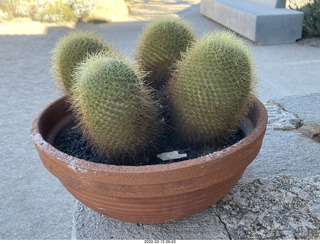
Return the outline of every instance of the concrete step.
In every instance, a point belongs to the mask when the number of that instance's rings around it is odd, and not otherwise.
[[[285,8],[286,6],[286,0],[244,0],[244,1],[259,5],[260,5],[273,8]]]
[[[303,12],[281,8],[272,8],[245,1],[237,0],[239,1],[229,0],[201,0],[200,13],[220,24],[249,39],[263,45],[269,45],[293,43],[302,36],[302,32]]]

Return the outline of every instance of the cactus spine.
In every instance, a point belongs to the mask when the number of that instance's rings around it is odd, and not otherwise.
[[[138,63],[142,70],[150,72],[146,77],[147,82],[156,89],[162,88],[169,78],[173,64],[181,57],[181,53],[187,49],[195,39],[195,34],[190,24],[175,16],[164,16],[156,19],[147,25],[139,39],[136,48],[136,54],[135,56]]]
[[[54,77],[56,81],[57,86],[64,94],[71,95],[71,89],[75,81],[74,80],[73,76],[76,66],[84,60],[88,55],[95,54],[101,52],[105,52],[105,53],[114,51],[112,45],[105,41],[100,37],[90,32],[72,32],[68,35],[67,35],[60,39],[53,51],[53,65],[52,69]]]
[[[173,76],[168,85],[168,94],[169,94],[175,128],[181,137],[190,144],[200,145],[206,143],[218,143],[229,138],[232,133],[239,125],[239,120],[246,114],[248,107],[252,100],[254,87],[256,83],[256,79],[251,54],[247,47],[233,34],[225,32],[219,32],[217,33],[209,33],[197,41],[183,56],[181,60],[177,62],[176,71]]]
[[[90,57],[78,67],[75,76],[76,82],[73,88],[72,105],[85,136],[97,151],[106,156],[112,160],[133,159],[147,149],[153,146],[156,141],[160,124],[158,117],[158,112],[151,97],[149,89],[143,85],[140,74],[134,66],[123,58],[107,57],[100,55],[95,55]]]

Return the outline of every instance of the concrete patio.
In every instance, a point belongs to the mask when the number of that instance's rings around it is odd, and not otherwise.
[[[40,109],[61,95],[56,89],[50,73],[51,63],[50,64],[51,52],[59,38],[71,31],[69,27],[51,27],[44,34],[34,35],[0,35],[0,137],[0,163],[1,167],[0,176],[0,239],[71,239],[74,207],[79,214],[79,206],[74,206],[74,199],[65,189],[58,180],[44,168],[33,145],[29,132],[30,121]],[[259,178],[272,178],[283,175],[291,175],[301,180],[320,175],[319,143],[311,139],[310,135],[320,128],[320,43],[319,38],[312,41],[305,40],[292,44],[269,46],[260,46],[245,40],[252,51],[256,61],[256,69],[259,81],[257,89],[258,98],[265,103],[271,100],[276,104],[281,104],[286,110],[302,119],[302,127],[288,131],[268,129],[260,155],[249,167],[241,180],[241,185]],[[115,23],[91,24],[77,24],[76,29],[91,29],[101,34],[104,39],[112,41],[121,50],[131,55],[138,37],[147,21],[157,15],[156,7],[153,14],[144,19]],[[164,8],[191,22],[198,35],[224,28],[200,14],[200,1],[193,1],[158,1],[161,11],[157,14],[165,14]],[[85,230],[73,229],[73,238],[94,238],[84,234]],[[88,216],[95,220],[100,217],[89,211]],[[138,1],[145,8],[147,12],[148,1]],[[97,235],[96,238],[108,238],[108,235]]]

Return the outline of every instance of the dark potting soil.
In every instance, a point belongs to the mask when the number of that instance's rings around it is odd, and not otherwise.
[[[99,154],[95,152],[88,142],[83,138],[81,130],[75,126],[71,128],[68,128],[58,135],[54,143],[54,147],[63,152],[74,157],[98,163],[108,164],[115,165],[127,165],[138,166],[145,165],[166,164],[195,158],[206,155],[213,152],[218,151],[230,146],[244,138],[245,136],[244,132],[240,129],[230,137],[229,141],[225,142],[223,145],[213,146],[204,146],[200,148],[189,148],[182,144],[176,136],[174,136],[174,133],[167,133],[167,136],[163,138],[159,144],[159,151],[152,151],[142,156],[135,162],[128,160],[123,160],[123,162],[112,162],[106,158]],[[163,161],[155,155],[165,152],[171,152],[174,151],[179,151],[179,153],[184,153],[188,156],[185,158],[173,160]]]

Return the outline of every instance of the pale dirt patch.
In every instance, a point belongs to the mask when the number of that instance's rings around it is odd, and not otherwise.
[[[158,0],[134,0],[131,5],[130,10],[130,15],[124,16],[119,14],[118,16],[113,14],[109,19],[113,22],[122,22],[145,21],[149,21],[160,15],[175,14],[192,6],[192,5],[199,4],[201,0]],[[75,29],[76,23],[60,23],[56,24],[33,21],[27,18],[18,18],[12,21],[0,22],[0,35],[45,35],[48,28],[53,27],[59,27],[63,26],[71,29]],[[116,11],[121,12],[118,8]]]
[[[196,4],[200,4],[201,0],[187,0],[183,1],[171,0],[134,0],[131,6],[131,13],[129,16],[122,19],[119,21],[149,21],[160,15],[173,14],[188,8]]]
[[[15,20],[2,22],[0,24],[0,35],[45,35],[46,33],[48,28],[53,27],[58,27],[63,26],[74,29],[76,25],[77,24],[72,22],[62,23],[54,24],[56,23],[44,23],[37,21],[33,21],[28,18],[16,18]]]

